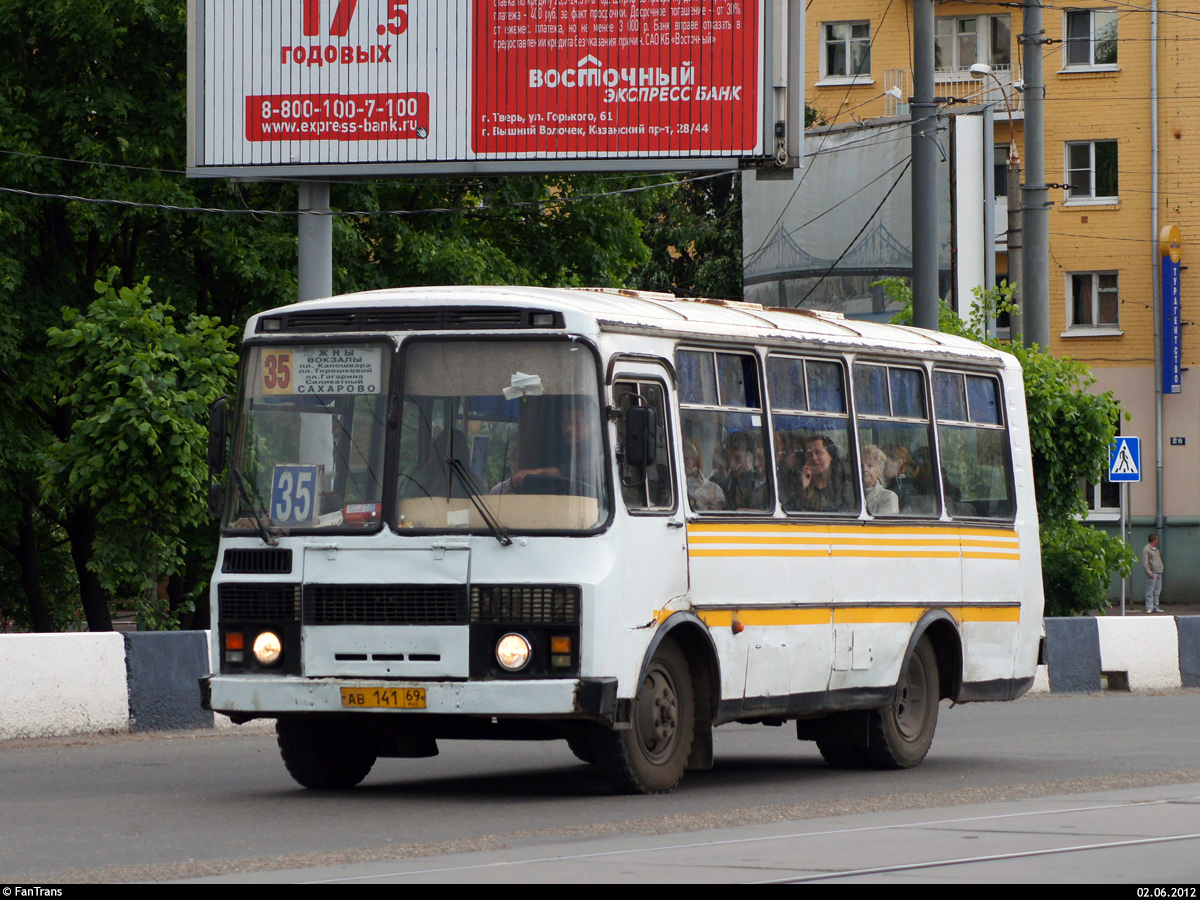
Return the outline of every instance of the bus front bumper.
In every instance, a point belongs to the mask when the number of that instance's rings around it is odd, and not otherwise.
[[[384,681],[372,679],[310,678],[296,676],[216,675],[200,680],[203,706],[238,720],[306,713],[396,713],[395,708],[360,708],[344,705],[342,688],[359,692],[372,689],[424,689],[424,708],[403,710],[407,715],[440,714],[560,718],[575,717],[614,721],[617,706],[615,678],[605,678],[492,681]]]

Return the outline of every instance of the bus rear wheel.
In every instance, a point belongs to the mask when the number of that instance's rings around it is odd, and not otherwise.
[[[875,768],[888,769],[910,768],[923,761],[932,743],[937,722],[940,694],[939,674],[935,651],[928,637],[923,636],[919,640],[903,670],[894,701],[890,706],[870,713],[868,743],[862,752],[867,764]]]
[[[633,703],[631,728],[619,731],[597,728],[593,735],[596,762],[611,787],[618,793],[666,793],[675,787],[683,776],[692,747],[695,728],[694,694],[689,667],[682,651],[673,641],[666,640],[659,647],[646,667],[641,684]]]
[[[358,729],[324,722],[282,718],[277,721],[277,740],[285,766],[296,782],[309,789],[328,790],[349,789],[361,782],[370,771],[377,759],[366,738]]]

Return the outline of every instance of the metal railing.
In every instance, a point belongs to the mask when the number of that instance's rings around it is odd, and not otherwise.
[[[975,79],[968,70],[935,70],[935,91],[938,97],[953,97],[957,104],[980,105],[990,103],[995,104],[995,114],[998,119],[1008,119],[1010,106],[1015,119],[1023,117],[1023,95],[1011,86],[1021,81],[1020,67],[998,65],[992,67],[995,78]],[[906,116],[910,113],[908,101],[912,94],[913,80],[911,70],[889,69],[884,71],[883,88],[884,93],[884,116]],[[894,87],[899,88],[901,100],[886,92]]]

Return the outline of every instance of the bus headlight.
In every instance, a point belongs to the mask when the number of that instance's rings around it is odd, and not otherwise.
[[[496,648],[496,659],[503,668],[509,671],[518,671],[527,665],[531,657],[531,645],[528,639],[518,633],[508,633],[498,641]]]
[[[282,652],[282,644],[280,638],[272,632],[266,631],[259,634],[255,639],[253,645],[253,653],[260,665],[267,666],[273,665],[280,659]]]

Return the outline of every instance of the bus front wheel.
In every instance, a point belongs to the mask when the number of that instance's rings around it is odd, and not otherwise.
[[[928,637],[924,636],[919,639],[903,671],[893,703],[888,707],[870,712],[868,743],[863,753],[866,762],[874,768],[891,769],[911,768],[923,761],[932,743],[937,722],[940,694],[938,666],[935,651]]]
[[[673,641],[664,640],[646,667],[641,684],[633,703],[631,728],[618,731],[599,728],[593,733],[596,762],[612,788],[619,793],[666,793],[675,787],[683,776],[692,747],[695,728],[694,695],[689,667],[682,651]]]
[[[285,718],[277,720],[277,740],[285,766],[296,782],[309,789],[328,790],[348,789],[354,787],[366,777],[376,761],[376,756],[363,735],[353,728],[338,727],[332,723]]]

